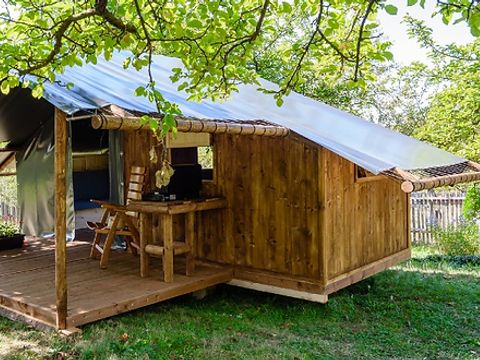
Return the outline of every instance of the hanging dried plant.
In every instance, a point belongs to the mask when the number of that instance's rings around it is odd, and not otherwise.
[[[149,152],[149,158],[151,163],[156,164],[158,162],[158,158],[157,153],[155,146],[152,146]]]
[[[174,173],[174,170],[170,164],[167,160],[162,161],[162,165],[161,169],[156,171],[155,176],[155,183],[158,189],[169,184],[170,180]]]

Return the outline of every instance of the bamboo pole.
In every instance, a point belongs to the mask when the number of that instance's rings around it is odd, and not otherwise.
[[[480,164],[472,161],[468,161],[468,165],[473,168],[479,171],[480,171]]]
[[[67,144],[67,129],[66,114],[56,108],[54,117],[55,135],[55,163],[54,167],[55,175],[55,277],[56,299],[56,323],[57,329],[61,330],[66,329],[67,321],[67,290],[66,267],[66,166]]]
[[[438,187],[452,185],[480,180],[480,171],[478,172],[464,173],[434,177],[418,180],[409,180],[405,181],[401,184],[401,188],[404,192],[409,193],[416,191],[432,189]]]
[[[198,133],[202,132],[219,134],[224,133],[242,135],[255,135],[260,136],[283,137],[289,135],[289,129],[281,126],[231,122],[207,119],[191,119],[180,116],[176,116],[176,124],[177,130],[181,132],[193,132]],[[107,115],[96,115],[92,117],[91,125],[95,129],[120,130],[150,130],[150,125],[142,123],[139,117],[129,116],[124,117]]]

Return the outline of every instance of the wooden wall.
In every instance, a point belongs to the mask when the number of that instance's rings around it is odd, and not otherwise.
[[[388,179],[366,182],[355,182],[354,164],[296,135],[290,135],[285,138],[271,138],[228,135],[213,135],[214,153],[214,181],[203,188],[208,195],[220,195],[226,197],[229,205],[227,209],[201,213],[197,219],[197,257],[205,260],[234,265],[239,268],[266,271],[272,274],[289,275],[326,284],[328,280],[408,248],[408,196],[402,192],[398,183]],[[147,132],[126,132],[125,137],[125,170],[132,164],[148,165],[148,150],[153,141]],[[158,237],[158,222],[154,221],[152,232]],[[156,167],[151,165],[150,174],[154,173]],[[184,234],[177,232],[176,237],[181,238]]]
[[[123,146],[125,194],[125,199],[128,188],[128,180],[130,177],[130,168],[133,166],[144,166],[147,168],[145,192],[148,192],[155,188],[155,179],[154,175],[157,169],[157,164],[152,164],[149,160],[149,152],[152,146],[158,146],[157,142],[150,131],[125,131],[123,138]],[[152,236],[158,243],[161,232],[158,216],[153,216],[152,223]],[[161,147],[157,147],[157,154],[160,155]]]
[[[408,247],[408,195],[401,191],[400,184],[390,179],[383,177],[379,180],[363,181],[355,181],[354,164],[325,149],[324,152],[325,182],[326,180],[324,234],[328,256],[328,278],[331,279],[339,275],[358,268],[396,253]]]
[[[214,176],[217,193],[226,197],[229,205],[227,210],[222,214],[214,217],[206,213],[202,215],[202,233],[203,241],[199,241],[198,256],[210,260],[229,263],[249,268],[266,270],[317,279],[320,277],[319,257],[321,256],[319,247],[321,232],[319,218],[319,212],[321,208],[320,185],[322,179],[320,165],[321,148],[309,143],[298,137],[292,136],[285,138],[270,138],[226,135],[215,135],[214,140]]]

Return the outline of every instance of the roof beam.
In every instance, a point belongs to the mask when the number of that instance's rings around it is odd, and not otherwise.
[[[252,135],[259,136],[284,137],[289,134],[289,129],[285,127],[274,125],[268,125],[253,123],[230,122],[223,120],[201,119],[193,119],[180,116],[176,116],[176,127],[179,132],[187,132],[221,134]],[[123,130],[150,130],[150,126],[142,121],[140,117],[130,116],[95,115],[92,118],[91,124],[94,129]]]
[[[419,180],[406,180],[401,184],[401,188],[404,192],[409,193],[417,191],[433,189],[433,188],[445,186],[450,186],[458,184],[463,183],[471,182],[480,180],[480,171],[474,171],[476,172],[454,174],[435,177],[431,177]]]

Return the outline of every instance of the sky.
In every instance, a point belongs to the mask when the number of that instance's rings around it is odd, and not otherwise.
[[[402,19],[407,13],[417,19],[425,20],[428,26],[433,29],[434,39],[441,44],[447,44],[451,43],[464,44],[474,40],[467,26],[464,22],[454,25],[446,25],[442,23],[441,16],[430,17],[434,10],[435,1],[427,0],[424,9],[417,5],[410,7],[406,7],[407,0],[389,0],[388,3],[396,6],[399,10],[397,15],[390,15],[385,12],[379,13],[379,19],[385,35],[388,39],[394,43],[391,50],[393,53],[396,61],[403,64],[407,64],[415,60],[420,61],[427,62],[426,51],[420,47],[414,39],[409,39],[406,25],[402,23]]]

